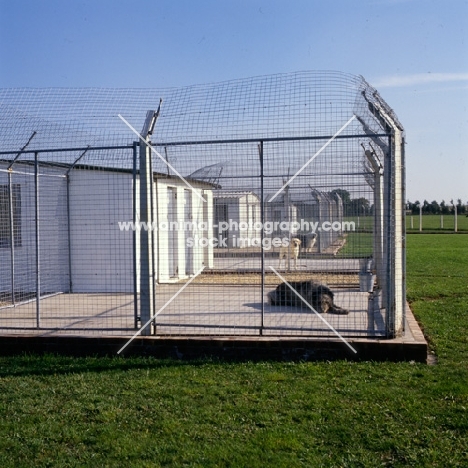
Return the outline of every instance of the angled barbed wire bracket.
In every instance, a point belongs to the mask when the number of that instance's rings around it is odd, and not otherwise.
[[[13,159],[12,161],[7,168],[8,172],[12,170],[12,167],[22,154],[24,150],[28,147],[33,138],[36,136],[37,132],[35,131],[34,131],[26,143],[19,151]]]

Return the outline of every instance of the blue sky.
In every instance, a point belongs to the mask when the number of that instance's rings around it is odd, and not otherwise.
[[[468,0],[192,0],[82,0],[0,0],[0,87],[169,87],[221,81],[253,76],[307,70],[336,70],[363,76],[375,87],[394,110],[405,127],[407,136],[407,198],[431,201],[456,198],[468,203]]]

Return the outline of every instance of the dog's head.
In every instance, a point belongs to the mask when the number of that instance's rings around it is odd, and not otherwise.
[[[301,240],[297,238],[293,238],[292,240],[291,238],[291,244],[292,246],[297,248],[298,247],[301,245]]]

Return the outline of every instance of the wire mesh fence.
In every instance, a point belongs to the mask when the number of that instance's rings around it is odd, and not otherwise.
[[[331,72],[309,72],[250,79],[178,89],[150,90],[0,90],[1,142],[0,163],[0,330],[12,332],[32,329],[61,333],[176,336],[317,336],[330,337],[395,336],[404,330],[404,289],[403,130],[392,110],[363,78]]]

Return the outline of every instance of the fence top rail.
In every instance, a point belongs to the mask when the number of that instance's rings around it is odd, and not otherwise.
[[[66,147],[62,148],[42,149],[35,149],[20,151],[0,151],[0,155],[23,154],[55,153],[62,152],[75,152],[92,151],[113,150],[128,149],[132,149],[134,145],[133,144],[121,145],[110,146],[82,147],[72,147],[68,148]]]
[[[158,147],[180,146],[226,144],[273,142],[301,141],[318,140],[326,140],[331,139],[334,135],[326,135],[324,136],[285,137],[255,138],[237,139],[188,141],[166,142],[153,142],[152,146]],[[95,151],[110,150],[131,149],[134,147],[134,143],[125,145],[74,147],[55,148],[43,149],[33,149],[20,151],[16,150],[12,151],[0,151],[0,155],[12,155],[50,153],[88,151],[86,152]],[[338,139],[369,138],[368,134],[355,134],[351,135],[339,135],[334,138]],[[373,137],[391,137],[390,133],[372,134]]]
[[[281,142],[296,141],[327,140],[331,139],[334,135],[325,135],[323,136],[313,136],[291,137],[279,137],[257,138],[236,139],[216,140],[211,140],[166,142],[153,142],[152,145],[161,147],[178,146],[203,145],[218,144],[254,143]],[[353,134],[349,135],[338,135],[333,138],[337,139],[369,138],[368,134]],[[388,133],[381,133],[377,134],[372,134],[372,137],[391,137],[392,135]]]

